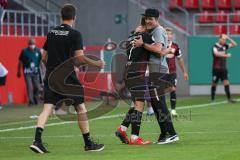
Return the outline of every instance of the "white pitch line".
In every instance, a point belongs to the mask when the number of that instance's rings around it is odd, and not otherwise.
[[[230,103],[227,101],[222,101],[220,102],[214,102],[203,104],[194,105],[190,106],[183,106],[178,108],[177,110],[190,109],[196,108],[200,108],[209,106],[213,106],[218,105]],[[240,99],[236,99],[237,103],[238,101],[239,103]]]
[[[35,122],[38,120],[36,119],[32,120],[28,120],[24,121],[12,122],[1,124],[0,123],[0,127],[11,125],[23,124]],[[56,117],[52,117],[54,118],[49,118],[49,121],[54,120],[59,118]]]
[[[196,105],[188,106],[183,106],[178,108],[178,110],[190,109],[195,108],[201,108],[209,106],[213,106],[223,104],[229,103],[226,101],[222,101],[220,102],[209,103]],[[33,126],[22,127],[14,128],[4,129],[0,130],[0,133],[5,132],[13,131],[22,130],[32,129],[36,127],[35,125]],[[45,125],[46,127],[53,126],[62,125],[66,124],[77,123],[76,121],[69,121],[65,122],[59,122],[47,124]],[[124,115],[125,114],[118,114],[116,115],[104,116],[93,119],[91,120],[98,120],[114,118],[120,117]],[[240,101],[240,99],[237,99],[237,101]]]
[[[23,130],[32,129],[36,127],[36,125],[31,125],[33,126],[22,127],[14,128],[4,129],[0,130],[0,133],[3,132],[15,131],[19,130]],[[77,123],[77,121],[67,121],[63,122],[59,122],[47,124],[44,126],[48,127],[51,126],[55,126],[67,124]],[[119,115],[104,116],[89,120],[91,121],[96,120],[107,119],[120,117],[124,115],[125,114],[117,114]]]
[[[194,108],[199,108],[209,106],[213,106],[223,104],[229,103],[226,101],[220,101],[222,102],[218,102],[210,103],[202,104],[190,106],[186,106],[178,107],[177,111],[178,110],[180,110]],[[1,124],[0,123],[0,127],[4,126],[13,125],[22,124],[36,122],[36,120],[28,120],[26,121],[12,122]],[[54,120],[59,118],[55,117],[48,120]],[[240,100],[240,99],[237,99],[238,103]],[[104,117],[103,115],[103,117],[99,117],[100,119]]]
[[[228,134],[240,133],[240,130],[235,130],[237,131],[232,130],[234,131],[215,131],[211,132],[207,131],[191,131],[181,132],[180,136],[184,134],[226,134],[230,133]],[[83,135],[58,135],[54,136],[44,136],[44,138],[73,138],[80,137]],[[17,136],[13,137],[0,137],[0,139],[31,139],[34,137],[30,136]],[[115,137],[115,135],[113,134],[103,134],[99,135],[94,135],[94,137]],[[157,132],[153,133],[141,133],[141,135],[158,135],[159,133],[160,132]]]

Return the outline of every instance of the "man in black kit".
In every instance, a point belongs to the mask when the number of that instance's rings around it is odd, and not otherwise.
[[[125,83],[131,94],[131,99],[134,105],[134,106],[130,108],[124,119],[121,124],[118,128],[116,132],[116,136],[122,141],[122,143],[133,145],[145,145],[153,143],[147,140],[146,141],[139,137],[142,116],[144,108],[145,97],[145,92],[147,89],[146,82],[146,78],[145,74],[149,59],[151,52],[147,51],[142,47],[135,47],[133,43],[136,38],[137,40],[140,36],[143,38],[144,42],[149,44],[153,43],[152,36],[148,33],[146,31],[144,20],[142,17],[141,21],[141,25],[137,27],[135,31],[128,39],[128,45],[127,51],[128,61],[126,66],[125,77]],[[130,124],[132,128],[130,141],[128,138],[126,131]]]
[[[43,48],[44,50],[42,58],[42,61],[46,63],[46,76],[44,82],[44,105],[43,110],[38,119],[34,142],[30,147],[30,149],[37,153],[49,153],[43,145],[41,137],[45,125],[48,119],[52,112],[54,105],[57,105],[61,100],[66,99],[73,99],[73,104],[77,113],[78,123],[80,129],[82,133],[85,144],[84,151],[100,151],[104,149],[104,145],[95,143],[91,140],[89,130],[89,126],[86,113],[87,112],[84,103],[84,96],[83,87],[78,80],[76,76],[75,72],[72,72],[66,79],[66,84],[70,85],[74,85],[80,88],[81,95],[72,95],[62,94],[56,91],[56,89],[51,83],[51,77],[55,71],[61,67],[63,63],[70,59],[74,57],[74,63],[69,67],[74,71],[74,66],[78,66],[81,64],[86,64],[94,66],[101,68],[104,66],[104,62],[99,60],[99,61],[92,60],[84,56],[83,49],[83,45],[81,33],[76,30],[72,28],[75,22],[76,16],[76,10],[74,6],[70,4],[65,4],[61,10],[61,14],[63,23],[59,26],[55,28],[48,33],[47,38]],[[56,82],[62,79],[57,80]]]
[[[213,59],[212,78],[211,97],[212,101],[216,100],[215,99],[215,94],[218,81],[220,80],[223,82],[225,90],[226,95],[229,102],[230,103],[235,103],[236,101],[232,99],[231,98],[229,83],[228,76],[228,72],[227,68],[226,59],[231,57],[231,54],[227,53],[227,51],[229,48],[237,46],[237,43],[232,39],[225,34],[221,34],[219,40],[213,47],[212,54],[213,52]],[[231,43],[226,43],[227,40],[231,41],[229,42]]]

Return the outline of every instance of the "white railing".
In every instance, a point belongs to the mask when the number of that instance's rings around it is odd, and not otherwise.
[[[240,17],[240,13],[220,13],[222,14],[216,13],[198,13],[193,15],[193,35],[211,35],[214,33],[205,33],[200,31],[204,29],[204,27],[208,27],[211,28],[212,26],[212,30],[210,29],[207,31],[213,31],[213,27],[218,26],[222,26],[226,27],[227,31],[227,34],[231,34],[230,29],[231,26],[236,26],[236,25],[240,26],[240,20],[239,18],[239,22],[232,22],[232,18],[236,16]],[[205,16],[206,18],[209,17],[210,17],[210,20],[208,20],[213,22],[199,22],[199,19]],[[220,17],[224,18],[222,19],[224,20],[220,20],[220,22],[215,21]],[[222,21],[224,22],[221,22]]]
[[[0,23],[1,36],[5,35],[6,36],[45,36],[51,28],[56,26],[60,24],[60,17],[59,13],[45,12],[32,12],[28,11],[8,10],[3,10],[3,12],[1,16]]]

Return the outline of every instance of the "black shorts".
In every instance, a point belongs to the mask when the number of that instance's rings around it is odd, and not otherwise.
[[[170,73],[168,76],[168,82],[170,82],[175,88],[177,84],[177,77],[176,73]]]
[[[145,94],[148,89],[147,82],[146,78],[144,74],[139,74],[141,75],[137,74],[133,75],[134,74],[129,74],[125,80],[125,82],[126,86],[131,94],[131,100],[135,102],[136,101],[140,101],[144,102],[145,100]]]
[[[228,71],[226,70],[213,69],[212,74],[212,82],[214,83],[218,83],[219,80],[224,81],[224,80],[228,80]]]
[[[50,104],[57,105],[62,103],[63,101],[68,100],[68,102],[71,102],[73,106],[78,105],[84,103],[84,89],[83,87],[77,79],[78,78],[72,77],[74,78],[70,77],[69,79],[68,77],[66,83],[70,85],[77,85],[79,89],[78,95],[65,95],[54,92],[51,88],[50,89],[47,81],[46,79],[48,78],[45,78],[44,83],[44,104]]]

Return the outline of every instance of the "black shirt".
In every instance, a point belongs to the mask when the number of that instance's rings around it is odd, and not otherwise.
[[[146,71],[147,63],[149,60],[151,52],[145,49],[143,46],[135,48],[129,43],[141,35],[144,43],[151,44],[155,41],[152,40],[152,35],[146,32],[145,32],[143,33],[135,33],[129,36],[128,41],[128,47],[127,51],[128,61],[128,68],[127,72],[130,73],[129,76],[134,76],[138,75],[144,76]]]
[[[77,50],[83,50],[83,45],[82,36],[80,32],[76,30],[65,24],[63,24],[55,28],[48,33],[46,42],[45,43],[43,49],[47,51],[48,53],[48,57],[47,64],[46,69],[47,67],[47,71],[51,71],[56,67],[64,62],[70,58],[74,56],[74,52]]]
[[[65,24],[61,24],[63,25],[58,26],[50,31],[47,36],[47,39],[43,47],[43,49],[47,51],[48,52],[48,56],[46,68],[46,79],[53,70],[59,65],[63,63],[70,58],[73,57],[76,50],[83,50],[83,42],[81,33],[79,31],[75,30],[70,26]],[[71,75],[75,80],[76,77],[74,71]],[[72,72],[74,70],[74,66],[73,65],[73,69]]]
[[[143,46],[135,48],[131,45],[130,46],[130,42],[136,38],[141,35],[144,43],[151,44],[155,42],[152,40],[152,36],[148,33],[136,33],[129,36],[128,41],[128,45],[129,43],[127,51],[128,61],[135,62],[144,62],[149,61],[149,59],[151,52],[145,49]]]
[[[226,58],[220,57],[215,56],[214,51],[215,50],[219,52],[223,52],[227,53],[226,52],[229,48],[229,44],[219,45],[221,44],[217,43],[213,46],[213,69],[224,70],[228,69],[227,68],[226,62]]]

